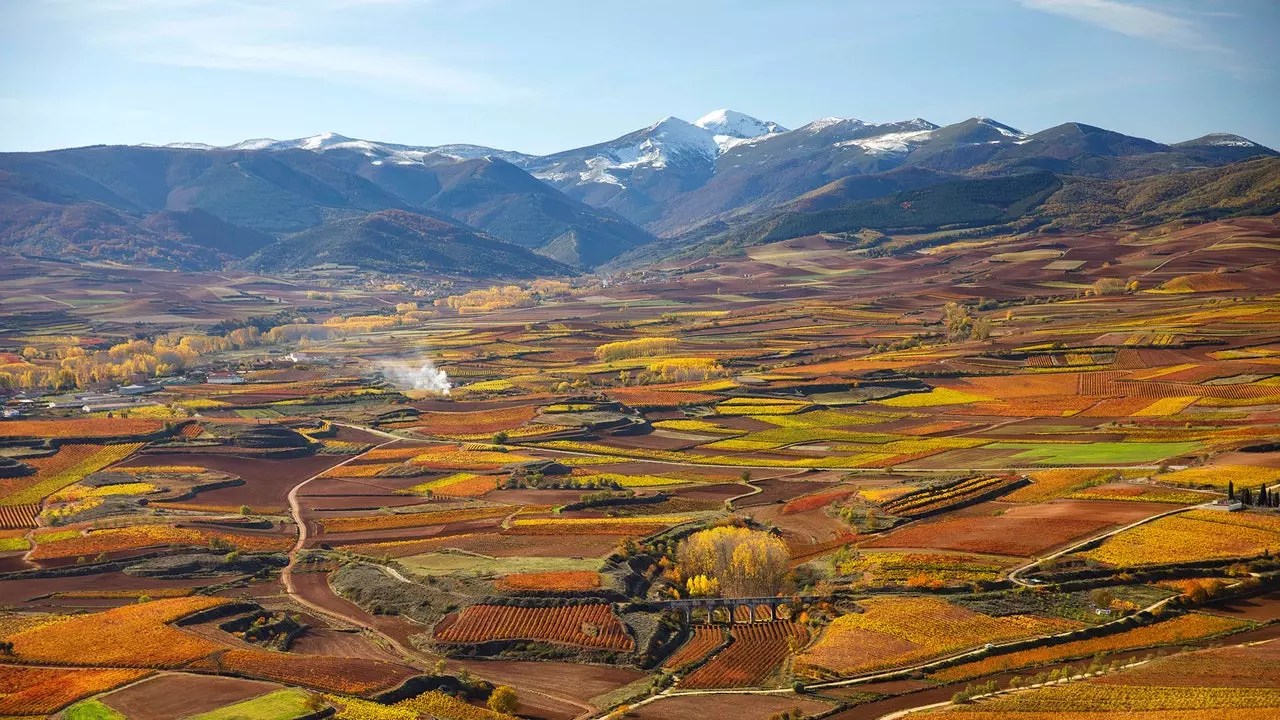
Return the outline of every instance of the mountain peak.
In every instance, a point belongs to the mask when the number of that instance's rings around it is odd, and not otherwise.
[[[1201,137],[1181,144],[1187,144],[1206,145],[1218,147],[1239,147],[1248,148],[1259,147],[1258,143],[1256,143],[1242,136],[1229,133],[1211,133]]]
[[[853,118],[844,118],[833,116],[827,116],[811,122],[805,125],[800,129],[811,133],[815,133],[826,129],[833,126],[845,123],[850,123],[856,125],[866,125],[863,121]]]
[[[710,112],[701,117],[692,124],[696,126],[712,132],[718,136],[726,136],[745,139],[788,131],[785,127],[771,121],[763,121],[740,112],[728,109],[721,109]]]

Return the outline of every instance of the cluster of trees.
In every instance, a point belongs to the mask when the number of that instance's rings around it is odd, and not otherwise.
[[[648,381],[653,382],[664,383],[707,379],[722,377],[728,373],[723,366],[714,358],[669,358],[654,362],[648,366]]]
[[[1133,280],[1127,281],[1117,278],[1099,278],[1093,282],[1090,289],[1085,291],[1085,295],[1108,296],[1120,295],[1137,291],[1139,287],[1138,280]]]
[[[952,341],[959,341],[971,339],[978,340],[986,340],[990,338],[992,333],[992,324],[990,319],[974,317],[969,306],[951,301],[944,306],[944,316],[943,320],[946,326],[948,339]]]
[[[594,353],[598,361],[605,362],[644,357],[655,357],[674,353],[679,343],[678,339],[669,337],[649,337],[606,343],[595,348]]]
[[[516,285],[500,286],[474,290],[460,295],[453,295],[435,300],[434,304],[438,307],[448,307],[460,313],[481,312],[512,308],[532,307],[547,299],[566,297],[572,294],[573,289],[570,284],[560,281],[544,279],[534,280],[526,289]]]
[[[416,324],[433,315],[433,311],[421,311],[415,302],[396,305],[396,315],[335,316],[320,324],[291,321],[273,327],[252,319],[229,325],[214,326],[209,334],[166,333],[151,339],[134,339],[97,350],[84,348],[79,337],[69,336],[57,338],[45,349],[29,346],[23,349],[20,362],[0,362],[0,388],[68,390],[173,375],[195,367],[209,356],[222,352],[264,346],[289,344],[304,347],[311,342],[353,336],[376,330]]]
[[[714,588],[718,593],[731,597],[774,596],[778,593],[789,570],[790,553],[783,542],[769,533],[738,527],[718,527],[695,533],[683,541],[677,549],[677,565],[680,576],[686,578],[686,587],[692,595],[695,590],[708,591]]]
[[[1237,492],[1232,481],[1228,482],[1228,498],[1237,500],[1246,505],[1265,507],[1280,508],[1280,490],[1273,489],[1269,491],[1265,484],[1260,486],[1255,494],[1248,488],[1243,488]]]

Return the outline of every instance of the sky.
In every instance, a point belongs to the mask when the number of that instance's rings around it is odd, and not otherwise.
[[[0,151],[24,151],[97,144],[200,142],[221,145],[257,137],[296,138],[327,131],[365,139],[419,145],[465,142],[541,154],[608,140],[672,115],[692,121],[708,111],[727,107],[794,128],[826,115],[882,122],[922,117],[941,125],[983,115],[1032,133],[1071,120],[1170,143],[1214,132],[1233,132],[1280,149],[1280,2],[1273,0],[892,0],[312,0],[0,0]]]

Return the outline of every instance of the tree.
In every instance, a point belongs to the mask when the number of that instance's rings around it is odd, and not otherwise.
[[[968,307],[952,301],[947,303],[944,307],[944,322],[947,327],[948,339],[954,341],[969,338],[973,327],[973,318]]]
[[[434,664],[433,669],[433,674],[438,676],[442,675],[446,672],[447,668],[447,663],[445,659],[440,659]]]
[[[497,445],[501,445],[506,444],[509,438],[509,434],[504,431],[500,431],[495,433],[493,437],[493,444]]]
[[[1119,295],[1125,293],[1127,288],[1127,284],[1124,280],[1117,278],[1100,278],[1092,283],[1092,289],[1095,294],[1100,296],[1109,295]]]
[[[487,702],[489,709],[497,713],[510,715],[514,713],[519,703],[517,694],[514,689],[509,686],[502,685],[495,688],[490,695]]]
[[[971,333],[972,339],[979,340],[986,340],[990,338],[992,333],[992,325],[991,320],[985,318],[981,318],[973,322]]]
[[[695,533],[681,543],[677,551],[677,561],[681,576],[691,578],[702,575],[717,582],[722,593],[729,597],[772,596],[779,590],[788,571],[790,554],[784,542],[768,533],[737,527],[718,527]]]
[[[1096,608],[1109,608],[1114,600],[1114,594],[1109,590],[1105,588],[1097,588],[1091,592],[1090,596],[1091,602]]]
[[[691,597],[714,597],[720,595],[720,585],[719,581],[704,574],[700,574],[689,578],[686,582],[686,589]]]

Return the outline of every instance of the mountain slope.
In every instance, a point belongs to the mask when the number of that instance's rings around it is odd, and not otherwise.
[[[296,234],[260,250],[242,262],[240,266],[261,271],[274,271],[302,269],[328,263],[342,264],[393,273],[411,271],[489,276],[529,277],[568,273],[568,267],[513,245],[476,232],[459,224],[402,210],[385,210],[358,217],[343,219]]]
[[[592,267],[653,239],[651,235],[612,213],[573,200],[515,166],[499,158],[458,159],[441,155],[427,155],[418,163],[373,164],[361,158],[337,156],[330,159],[405,201],[409,206],[445,215],[509,242],[553,256],[571,265]],[[577,238],[571,254],[563,250],[563,238],[569,235]],[[559,240],[555,248],[546,247]]]
[[[706,232],[694,242],[663,239],[616,260],[610,268],[643,267],[669,256],[692,257],[730,252],[743,247],[821,233],[845,235],[858,247],[875,252],[899,252],[919,246],[920,241],[892,242],[894,233],[915,238],[945,230],[953,233],[939,236],[939,242],[962,231],[966,237],[1025,231],[1086,231],[1106,224],[1129,223],[1140,227],[1180,219],[1202,221],[1249,215],[1270,215],[1280,212],[1280,157],[1264,157],[1222,167],[1126,180],[1108,180],[1076,176],[1063,176],[1044,171],[985,178],[955,180],[871,199],[829,204],[838,191],[826,188],[814,197],[802,198],[778,210],[753,216],[750,222]],[[877,231],[863,238],[863,230]]]
[[[166,267],[212,268],[248,254],[274,239],[348,218],[394,209],[443,214],[465,223],[473,223],[489,235],[535,250],[556,243],[550,252],[578,266],[596,265],[654,238],[615,214],[576,202],[498,157],[463,159],[449,155],[402,150],[384,155],[387,146],[328,135],[284,144],[248,141],[236,149],[100,146],[50,152],[0,154],[0,206],[6,214],[0,225],[0,242],[35,252],[159,264]]]

